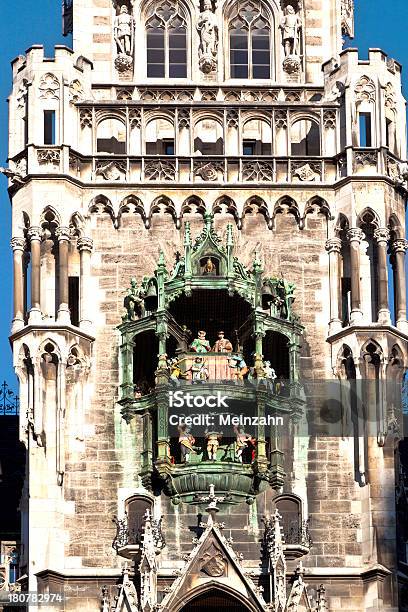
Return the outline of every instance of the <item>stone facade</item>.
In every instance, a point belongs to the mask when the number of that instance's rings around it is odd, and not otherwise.
[[[73,24],[73,50],[56,46],[54,59],[45,57],[42,46],[34,46],[13,61],[13,87],[10,102],[9,189],[13,209],[14,313],[11,338],[21,397],[20,435],[27,452],[27,472],[21,509],[24,548],[21,563],[29,590],[64,592],[64,610],[190,610],[190,599],[221,592],[219,603],[201,598],[202,609],[299,610],[404,610],[405,566],[396,529],[395,489],[398,484],[400,508],[404,503],[397,463],[401,403],[398,389],[408,365],[405,272],[406,140],[400,64],[378,49],[370,49],[368,62],[360,60],[356,49],[342,50],[342,36],[353,33],[353,1],[334,0],[244,1],[139,3],[132,0],[75,0],[65,3],[66,30]],[[155,429],[156,400],[131,401],[122,389],[134,381],[123,339],[124,298],[132,276],[140,283],[164,265],[170,271],[192,235],[192,245],[210,217],[213,231],[230,245],[249,279],[258,262],[265,276],[295,283],[294,317],[281,325],[303,330],[299,344],[292,343],[289,382],[292,403],[289,435],[282,442],[282,483],[270,439],[267,453],[261,455],[261,434],[253,465],[273,474],[266,486],[236,505],[226,504],[220,489],[206,497],[220,512],[205,516],[206,501],[177,503],[162,474],[175,474],[169,453],[156,460],[157,445],[168,448]],[[300,402],[298,376],[306,394],[323,381],[336,380],[342,390],[342,433],[307,429],[319,410],[317,400]],[[350,426],[353,391],[366,379],[373,381],[360,408],[365,414]],[[130,537],[131,503],[148,508],[141,539]],[[261,332],[257,334],[253,365],[259,379],[264,379]],[[170,335],[156,328],[161,350],[170,354]],[[168,367],[155,357],[156,383]],[[287,529],[289,514],[297,507],[297,529]],[[271,344],[273,364],[279,375],[279,357]],[[250,53],[242,55],[243,37]]]

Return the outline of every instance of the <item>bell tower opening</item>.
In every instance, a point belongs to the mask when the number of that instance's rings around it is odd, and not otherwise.
[[[225,610],[239,612],[246,612],[250,609],[242,604],[239,600],[224,592],[214,589],[195,598],[185,606],[178,612],[195,612],[204,611],[209,612],[214,611]]]

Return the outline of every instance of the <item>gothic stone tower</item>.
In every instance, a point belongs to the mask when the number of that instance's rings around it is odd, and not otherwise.
[[[401,410],[398,389],[407,366],[405,259],[405,103],[401,93],[401,66],[379,49],[370,49],[368,60],[360,60],[356,49],[343,49],[342,37],[353,35],[353,0],[74,0],[64,3],[65,31],[73,31],[73,50],[58,45],[52,59],[37,44],[13,61],[13,88],[10,100],[9,186],[13,212],[14,310],[11,339],[21,398],[20,436],[27,449],[27,473],[21,506],[24,548],[20,565],[30,591],[61,591],[66,595],[65,610],[277,610],[403,610],[406,605],[405,534],[396,530],[396,514],[406,512],[405,490],[399,487],[396,508],[398,425]],[[198,394],[228,392],[239,414],[244,404],[255,417],[270,412],[284,420],[284,429],[259,421],[247,442],[238,431],[170,427],[169,388]],[[317,396],[323,393],[322,381],[332,381],[341,395],[336,419],[326,417]],[[213,345],[221,328],[235,353],[219,352]],[[197,361],[189,345],[204,346],[202,329],[212,349]]]

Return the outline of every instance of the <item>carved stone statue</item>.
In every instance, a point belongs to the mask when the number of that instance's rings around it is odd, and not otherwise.
[[[243,432],[239,426],[234,426],[234,431],[236,438],[235,451],[235,455],[238,460],[242,463],[243,459],[242,460],[242,455],[244,450],[248,445],[247,443],[251,441],[251,437],[248,433]]]
[[[204,9],[200,14],[198,20],[197,28],[200,35],[199,58],[199,64],[201,69],[205,74],[213,71],[217,68],[217,64],[218,28],[217,19],[213,12],[212,7],[211,0],[204,0]]]
[[[179,434],[179,441],[181,453],[181,460],[183,464],[189,461],[190,454],[196,454],[194,447],[195,439],[191,433],[189,428],[185,425],[178,426]]]
[[[144,303],[143,298],[140,294],[140,290],[138,288],[137,282],[135,278],[131,278],[131,285],[129,289],[127,289],[127,293],[124,299],[124,306],[127,312],[125,316],[124,315],[124,320],[135,321],[139,316],[139,318],[144,316]]]
[[[190,369],[193,381],[204,381],[208,380],[209,376],[208,369],[202,357],[196,357]]]
[[[200,353],[205,353],[210,351],[211,349],[210,344],[208,340],[206,340],[206,332],[202,330],[198,332],[198,338],[194,339],[190,346],[190,348],[193,352]]]
[[[282,19],[280,27],[282,31],[282,36],[285,55],[286,57],[299,55],[300,41],[300,34],[301,22],[299,17],[292,5],[288,5],[285,10],[283,19]]]
[[[218,339],[215,343],[212,349],[212,351],[222,353],[231,353],[233,348],[231,342],[227,339],[224,336],[224,332],[219,330],[218,335]]]
[[[117,48],[117,57],[115,61],[115,66],[120,73],[130,69],[133,65],[134,35],[134,21],[132,15],[130,14],[127,6],[123,4],[120,9],[119,13],[116,17],[114,23],[114,38]]]
[[[217,457],[217,453],[220,443],[222,437],[222,433],[216,432],[210,432],[206,431],[205,434],[207,442],[207,447],[206,445],[208,457],[209,461],[216,461]]]
[[[212,276],[216,275],[216,267],[211,258],[210,257],[208,258],[203,270],[203,275],[208,275]]]

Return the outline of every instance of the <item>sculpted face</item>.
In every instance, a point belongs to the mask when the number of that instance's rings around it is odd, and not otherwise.
[[[289,5],[286,10],[287,14],[294,14],[295,12],[294,8],[292,7],[294,6]]]
[[[122,5],[120,11],[121,14],[128,13],[128,9],[126,5]]]

